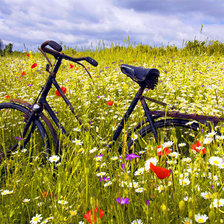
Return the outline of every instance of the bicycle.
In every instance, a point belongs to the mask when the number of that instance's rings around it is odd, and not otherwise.
[[[44,156],[48,156],[52,154],[52,146],[48,132],[45,127],[49,129],[51,135],[53,140],[54,150],[54,154],[58,155],[59,151],[59,140],[57,132],[54,126],[59,129],[67,136],[69,136],[64,127],[59,122],[59,120],[49,104],[46,98],[53,84],[78,121],[80,125],[84,125],[76,113],[74,108],[61,89],[56,80],[56,75],[59,69],[63,59],[76,63],[84,68],[91,78],[90,74],[84,65],[79,62],[85,61],[94,66],[99,65],[96,61],[90,57],[83,57],[75,58],[61,53],[62,47],[52,40],[43,42],[39,49],[42,53],[48,62],[46,70],[49,74],[48,78],[44,86],[41,90],[33,104],[17,99],[10,99],[11,102],[5,102],[0,104],[0,125],[1,129],[0,158],[9,156],[18,149],[24,150],[28,147],[32,151],[34,147],[38,150],[45,149]],[[120,122],[115,132],[109,145],[109,148],[112,148],[120,135],[124,127],[137,104],[140,101],[145,114],[145,119],[134,127],[133,132],[127,133],[126,139],[127,145],[121,143],[118,148],[119,153],[122,153],[123,148],[127,147],[129,153],[139,151],[147,147],[162,144],[161,142],[172,141],[176,144],[183,141],[187,142],[187,148],[191,144],[201,127],[207,125],[208,121],[216,124],[220,121],[224,121],[224,118],[220,118],[213,116],[206,116],[168,111],[154,111],[150,110],[146,102],[148,100],[166,107],[166,104],[157,100],[144,96],[143,93],[146,88],[153,90],[158,82],[159,74],[159,70],[133,66],[125,64],[121,64],[121,71],[141,86],[140,87],[126,112]],[[55,66],[52,65],[46,53],[53,55],[56,61]],[[48,112],[49,119],[43,112]],[[16,126],[16,128],[11,128],[9,125]],[[190,133],[187,136],[185,133],[186,131]],[[134,139],[132,133],[136,133]],[[85,127],[85,131],[89,130]]]

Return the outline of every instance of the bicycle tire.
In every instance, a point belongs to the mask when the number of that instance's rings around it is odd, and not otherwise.
[[[199,122],[195,121],[191,124],[190,125],[190,120],[180,119],[163,119],[165,120],[160,120],[155,122],[154,124],[158,134],[158,138],[159,142],[157,144],[156,142],[153,133],[151,125],[148,125],[144,127],[137,132],[138,137],[135,140],[131,139],[129,140],[127,145],[129,152],[129,153],[142,151],[151,149],[153,150],[157,149],[157,147],[163,143],[168,141],[172,142],[176,145],[182,145],[180,144],[184,145],[180,147],[183,149],[181,151],[186,155],[189,151],[189,147],[194,143],[197,136],[200,132],[199,126],[200,128]],[[192,132],[190,133],[184,133],[188,131]],[[164,135],[163,131],[167,131]],[[143,143],[146,143],[145,148]],[[187,141],[183,141],[184,138]],[[170,133],[172,134],[168,134],[168,132]],[[173,128],[172,130],[170,129]]]
[[[24,127],[26,123],[26,117],[31,111],[27,108],[21,105],[13,103],[0,103],[0,137],[1,141],[0,146],[0,162],[3,157],[8,157],[12,154],[20,151],[24,152],[28,151],[29,155],[33,157],[38,155],[34,152],[34,148],[37,149],[36,151],[44,149],[43,153],[41,153],[46,155],[44,156],[50,155],[51,152],[50,147],[48,136],[45,129],[43,125],[39,119],[35,119],[31,125],[29,129],[26,136],[22,139],[21,138]],[[36,126],[31,126],[34,124]]]

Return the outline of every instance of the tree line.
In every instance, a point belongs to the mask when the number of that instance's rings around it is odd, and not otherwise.
[[[4,46],[3,42],[0,38],[0,55],[3,56],[7,54],[11,54],[13,52],[12,48],[13,50],[13,45],[14,44],[10,43]]]

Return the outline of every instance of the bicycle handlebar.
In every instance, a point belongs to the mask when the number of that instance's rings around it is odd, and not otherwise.
[[[62,51],[62,46],[55,42],[56,41],[48,40],[41,44],[41,50],[42,50],[46,53],[48,53],[54,56],[55,58],[60,57],[65,58],[63,59],[71,61],[76,62],[84,60],[91,64],[92,65],[96,67],[99,64],[93,58],[89,57],[83,57],[75,58],[65,55],[62,53],[59,52]],[[47,47],[48,44],[52,49],[48,48]]]

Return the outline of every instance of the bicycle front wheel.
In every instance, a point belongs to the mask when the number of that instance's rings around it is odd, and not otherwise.
[[[41,122],[37,118],[32,122],[25,136],[22,137],[22,135],[24,128],[27,123],[27,118],[31,111],[25,107],[18,104],[12,103],[0,103],[0,140],[1,138],[0,145],[0,161],[5,157],[7,157],[12,154],[28,153],[29,156],[33,157],[37,157],[42,151],[46,156],[46,152],[50,154],[50,147],[48,137],[45,129]]]
[[[164,147],[171,145],[173,149],[181,154],[188,155],[192,144],[196,141],[201,132],[200,128],[200,124],[196,121],[192,121],[181,119],[168,119],[164,120],[160,120],[154,123],[158,136],[158,142],[156,142],[152,129],[151,125],[147,125],[147,126],[142,128],[136,135],[135,133],[133,138],[128,142],[128,146],[129,152],[133,152],[148,151],[155,154],[160,152],[161,149],[161,154],[166,154],[163,151]]]

